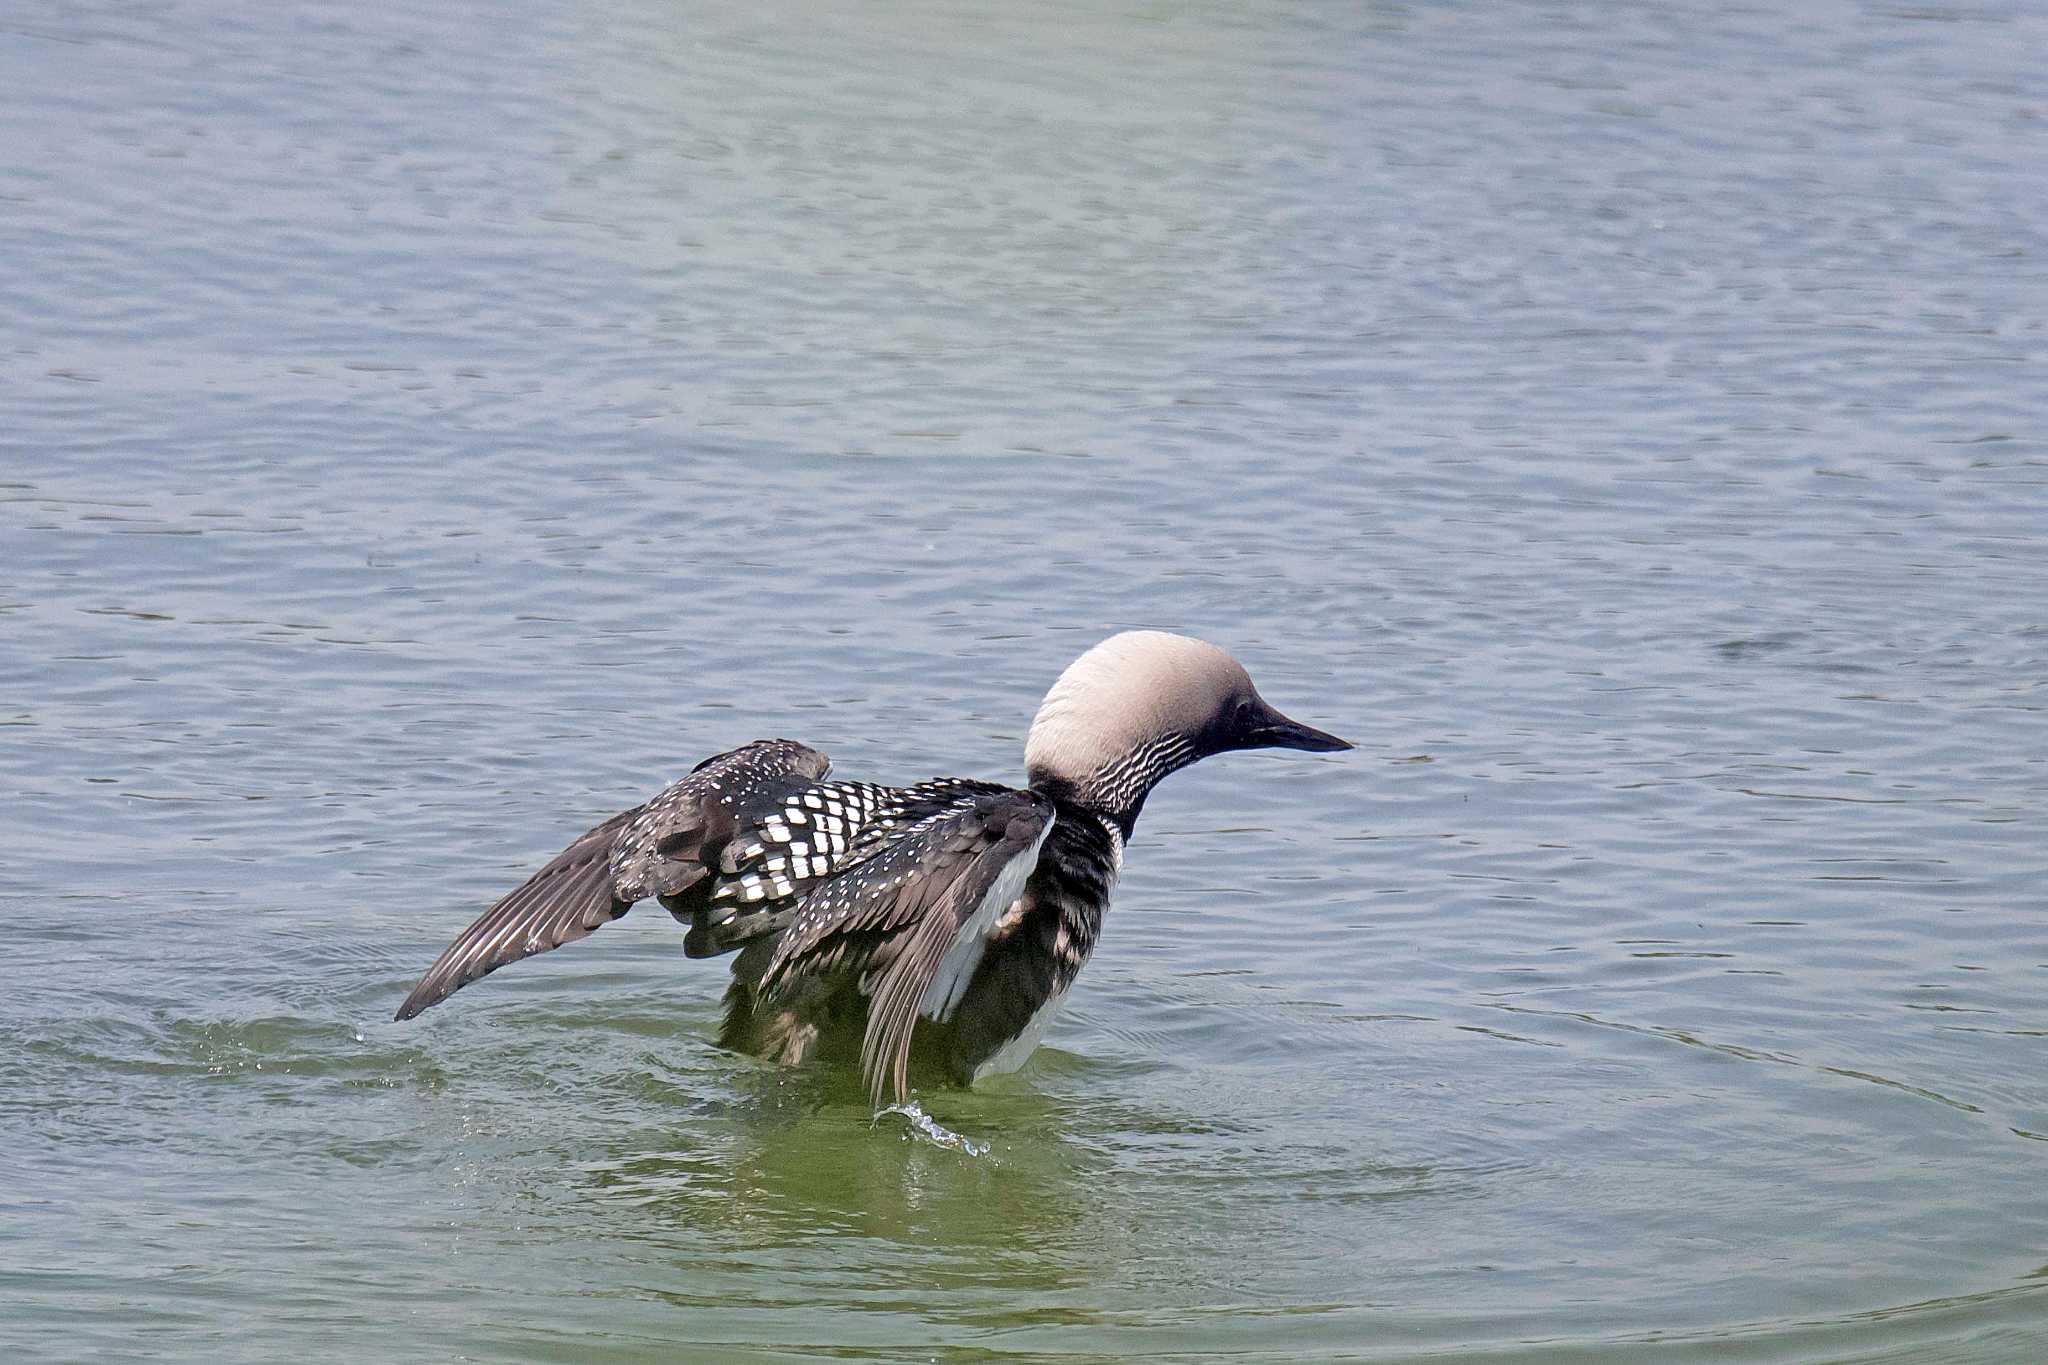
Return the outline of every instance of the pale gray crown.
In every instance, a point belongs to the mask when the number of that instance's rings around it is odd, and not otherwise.
[[[1084,791],[1134,766],[1170,770],[1196,758],[1195,741],[1230,699],[1254,693],[1247,673],[1227,651],[1201,640],[1159,631],[1142,630],[1120,633],[1091,648],[1066,669],[1047,694],[1029,732],[1024,759],[1032,779],[1059,778]]]

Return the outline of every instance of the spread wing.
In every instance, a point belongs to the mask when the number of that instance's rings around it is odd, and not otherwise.
[[[869,1015],[862,1046],[862,1066],[875,1104],[889,1091],[900,1104],[906,1092],[907,1056],[918,1018],[949,1019],[983,954],[991,925],[1019,897],[1053,821],[1053,803],[1035,793],[973,784],[975,789],[890,837],[885,846],[810,893],[796,910],[760,980],[759,992],[771,1001],[778,986],[800,976],[859,972],[860,989],[869,997]]]
[[[793,741],[764,739],[713,757],[644,805],[615,815],[590,830],[470,925],[436,960],[399,1008],[397,1019],[410,1019],[468,983],[509,963],[577,940],[626,913],[633,903],[653,893],[673,905],[693,895],[708,901],[714,893],[708,883],[747,861],[732,851],[759,843],[753,837],[761,824],[818,786],[830,766],[823,754]]]

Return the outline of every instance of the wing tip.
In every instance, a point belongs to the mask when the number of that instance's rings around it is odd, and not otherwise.
[[[422,979],[405,999],[394,1016],[394,1022],[404,1022],[416,1017],[427,1009],[445,999],[449,993],[430,984],[430,979]]]

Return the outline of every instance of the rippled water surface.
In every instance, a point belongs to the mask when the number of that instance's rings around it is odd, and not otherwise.
[[[919,5],[29,3],[0,13],[0,1347],[6,1359],[1399,1360],[2038,1361],[2048,1354],[2048,376],[2048,20],[2037,5]],[[979,1155],[867,1107],[846,1075],[774,1072],[713,1049],[722,964],[690,963],[658,910],[501,975],[408,1026],[389,1022],[403,991],[461,925],[571,836],[716,750],[765,733],[803,737],[856,777],[1019,776],[1021,737],[1045,685],[1087,643],[1143,623],[1229,644],[1283,709],[1359,741],[1356,753],[1231,755],[1174,778],[1148,805],[1105,940],[1047,1045],[1018,1077],[918,1101]]]

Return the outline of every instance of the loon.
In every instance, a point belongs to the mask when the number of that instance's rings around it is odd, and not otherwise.
[[[874,1103],[905,1101],[910,1068],[962,1085],[1024,1063],[1094,948],[1135,822],[1151,789],[1168,774],[1222,751],[1274,747],[1323,752],[1351,749],[1345,740],[1286,718],[1262,699],[1242,666],[1219,646],[1160,631],[1128,631],[1097,644],[1066,669],[1048,693],[1027,735],[1025,789],[950,777],[899,787],[830,780],[824,754],[787,738],[755,741],[709,759],[646,803],[602,821],[477,919],[430,967],[395,1015],[406,1021],[494,969],[586,936],[651,895],[689,928],[682,947],[691,958],[735,953],[719,1044],[785,1065],[824,1057],[859,1063]]]

